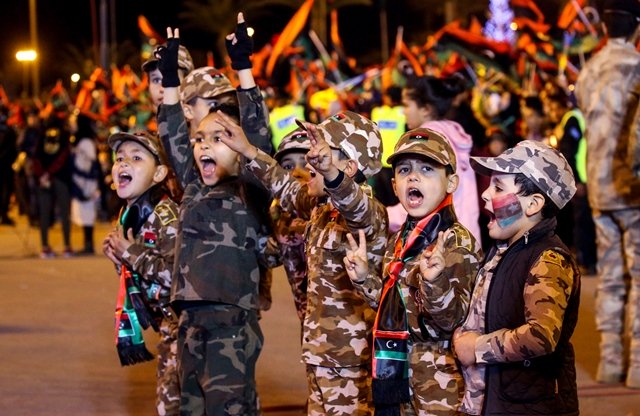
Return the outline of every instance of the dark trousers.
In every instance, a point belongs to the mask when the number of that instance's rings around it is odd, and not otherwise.
[[[50,226],[53,224],[53,218],[52,211],[55,206],[55,212],[61,221],[65,248],[70,248],[70,193],[69,186],[63,181],[57,178],[52,178],[50,188],[39,187],[37,192],[40,223],[41,244],[43,248],[49,246],[48,234]]]

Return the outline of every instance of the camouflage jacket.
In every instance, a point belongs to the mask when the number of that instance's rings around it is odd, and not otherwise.
[[[372,269],[379,269],[387,239],[387,228],[388,222],[385,207],[375,199],[368,197],[354,181],[347,177],[335,188],[327,189],[330,201],[325,204],[318,204],[316,199],[308,195],[306,186],[293,178],[272,159],[260,151],[258,155],[248,166],[280,201],[283,209],[312,214],[305,232],[306,252],[308,271],[307,307],[303,328],[302,360],[307,364],[330,367],[370,366],[371,355],[370,338],[375,312],[355,289],[344,268],[343,260],[348,243],[346,233],[357,234],[359,229],[364,229],[367,239],[368,257]]]
[[[232,177],[213,186],[207,186],[202,182],[195,166],[186,120],[179,104],[169,106],[161,104],[158,117],[160,137],[179,182],[185,191],[180,206],[179,227],[176,246],[176,258],[171,299],[176,305],[192,301],[203,301],[227,303],[247,309],[258,309],[259,260],[266,244],[267,234],[264,227],[267,209],[256,208],[259,204],[248,200],[245,181]],[[252,144],[271,152],[270,135],[259,90],[256,88],[240,93],[242,127]],[[250,95],[249,106],[243,103],[242,93]]]
[[[295,213],[282,210],[278,200],[274,200],[270,210],[273,222],[273,232],[267,243],[265,254],[268,266],[272,268],[283,265],[292,293],[299,320],[303,321],[307,303],[307,266],[304,239],[304,233],[307,225],[308,219],[298,217]]]
[[[480,245],[465,227],[456,222],[450,229],[452,231],[445,243],[445,267],[439,277],[432,281],[426,281],[420,277],[419,257],[415,257],[408,260],[399,274],[399,281],[407,311],[412,342],[433,342],[450,340],[452,331],[462,323],[467,314],[471,292],[482,256]],[[395,260],[394,249],[397,239],[401,237],[402,229],[390,237],[383,262],[382,274],[371,274],[361,285],[357,285],[358,289],[368,300],[372,307],[377,308],[380,298],[385,277],[389,274],[388,270],[389,264]],[[423,331],[418,320],[422,320]]]
[[[136,273],[142,279],[139,283],[142,289],[147,293],[150,300],[155,299],[164,306],[168,303],[172,281],[172,275],[174,263],[175,246],[178,224],[178,205],[169,198],[165,198],[157,204],[153,211],[141,228],[132,245],[123,253],[122,260],[129,270]]]
[[[612,39],[594,56],[589,60],[580,72],[576,86],[576,98],[586,120],[588,196],[591,207],[597,210],[615,210],[633,207],[640,207],[640,110],[638,105],[640,93],[640,55],[632,44],[618,39]]]

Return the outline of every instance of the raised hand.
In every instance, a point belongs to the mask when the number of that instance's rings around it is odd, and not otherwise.
[[[297,124],[308,132],[311,147],[305,157],[306,161],[319,173],[329,180],[332,180],[336,178],[338,174],[338,169],[334,166],[331,148],[316,125],[312,123],[296,120]]]
[[[178,53],[180,44],[179,33],[179,29],[172,29],[171,27],[167,27],[167,46],[159,46],[154,52],[154,56],[159,60],[158,64],[158,68],[163,76],[162,81],[163,88],[179,87],[180,81],[178,74]]]
[[[114,256],[119,259],[121,259],[124,253],[131,245],[135,243],[135,238],[133,232],[131,228],[127,230],[127,234],[125,237],[123,228],[119,227],[115,230],[109,235],[110,241],[109,243],[113,251]]]
[[[256,147],[249,142],[241,127],[230,117],[220,111],[216,111],[216,122],[222,126],[225,132],[219,136],[221,141],[231,149],[246,157],[247,159],[251,160],[255,158],[258,152]]]
[[[231,65],[234,70],[240,70],[253,68],[250,58],[253,52],[253,39],[249,36],[246,23],[244,19],[243,13],[239,12],[237,16],[237,26],[235,32],[226,36],[225,45],[229,56],[231,60]]]
[[[346,250],[346,255],[343,260],[345,265],[345,268],[349,277],[353,282],[362,283],[368,275],[368,264],[366,244],[366,239],[364,230],[360,229],[358,232],[359,240],[357,244],[352,234],[347,234],[347,238],[350,248]]]
[[[444,243],[445,241],[452,231],[448,229],[446,232],[440,231],[435,245],[422,252],[419,262],[421,276],[425,280],[430,281],[438,277],[444,268],[445,267],[444,248]]]

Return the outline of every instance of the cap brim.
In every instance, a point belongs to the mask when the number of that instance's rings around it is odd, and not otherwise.
[[[153,59],[153,58],[144,62],[141,67],[142,71],[147,72],[154,71],[152,70],[156,69],[159,61],[158,59]]]
[[[470,157],[470,163],[471,167],[478,173],[484,176],[491,176],[494,172],[505,173],[514,173],[513,170],[504,167],[500,167],[498,163],[496,162],[497,158],[491,157]]]
[[[148,145],[142,141],[136,136],[129,133],[122,132],[116,133],[108,137],[107,142],[110,147],[113,151],[117,151],[117,148],[123,143],[127,141],[132,141],[138,143],[150,152],[154,156],[158,157],[158,154],[152,149],[150,149]]]
[[[409,149],[408,149],[394,153],[388,157],[386,163],[390,165],[395,161],[400,158],[406,156],[410,156],[421,157],[427,159],[432,160],[444,166],[450,165],[450,162],[434,155],[428,155],[421,153],[416,152]]]

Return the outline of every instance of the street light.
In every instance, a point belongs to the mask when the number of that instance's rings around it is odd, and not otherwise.
[[[20,50],[16,52],[16,59],[23,64],[23,87],[25,96],[29,96],[29,88],[28,65],[31,63],[36,61],[37,57],[37,52],[32,49],[27,50]],[[36,86],[34,81],[34,91]]]

